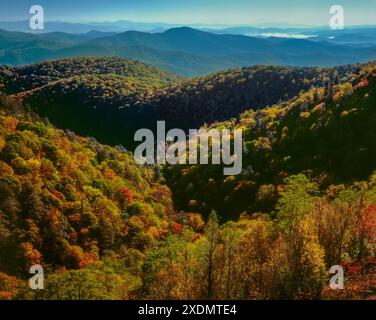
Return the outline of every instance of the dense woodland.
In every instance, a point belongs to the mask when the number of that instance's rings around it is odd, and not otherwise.
[[[313,86],[318,87],[324,86],[330,80],[336,83],[347,81],[348,74],[355,66],[344,66],[333,69],[311,68],[299,68],[268,66],[261,65],[226,71],[213,74],[206,77],[196,78],[174,84],[156,93],[155,104],[158,110],[158,116],[178,127],[187,129],[199,127],[206,123],[210,125],[214,122],[236,118],[245,111],[250,109],[254,110],[289,100],[303,91],[307,90]]]
[[[114,145],[121,144],[131,151],[135,147],[132,137],[135,131],[142,127],[154,130],[156,121],[164,119],[168,128],[181,128],[185,129],[198,128],[203,125],[238,117],[241,113],[251,108],[257,109],[291,99],[303,90],[307,90],[312,86],[318,87],[323,86],[331,79],[333,83],[346,82],[348,74],[359,67],[345,66],[334,69],[258,66],[215,73],[206,77],[189,79],[180,82],[178,76],[161,71],[153,67],[126,59],[114,58],[78,58],[47,62],[23,67],[0,67],[0,78],[5,92],[29,105],[40,115],[46,117],[59,127],[72,130],[84,136],[93,136],[101,142]]]
[[[119,144],[129,147],[133,147],[133,135],[136,130],[144,126],[149,127],[156,116],[145,105],[149,103],[154,92],[157,88],[164,87],[171,83],[180,79],[180,77],[160,70],[152,66],[128,59],[114,58],[78,58],[45,62],[39,64],[13,68],[8,66],[0,67],[0,76],[4,92],[10,95],[14,94],[17,100],[25,101],[29,105],[41,116],[47,117],[56,125],[61,128],[70,129],[85,136],[92,136],[102,142],[114,145]]]
[[[26,91],[16,92],[21,86],[16,82],[3,81],[3,90],[14,95],[1,97],[0,108],[0,299],[373,299],[376,295],[376,128],[376,65],[371,64],[332,69],[301,69],[257,67],[231,71],[170,85],[161,83],[179,80],[159,72],[155,87],[141,77],[119,72],[86,74],[78,71],[66,78],[65,68],[54,78],[45,80],[41,72],[38,88],[25,76],[20,80]],[[241,175],[224,177],[220,166],[176,166],[161,168],[135,165],[132,154],[120,146],[106,146],[91,138],[78,135],[79,129],[63,125],[61,130],[51,125],[45,117],[59,127],[53,108],[56,101],[64,101],[68,96],[71,101],[66,107],[72,118],[74,107],[96,113],[87,106],[113,110],[126,101],[141,114],[143,109],[135,102],[148,100],[147,104],[168,106],[167,101],[180,101],[175,110],[167,109],[169,116],[181,109],[183,119],[197,121],[187,116],[196,114],[200,107],[213,111],[212,117],[194,123],[217,120],[220,105],[227,121],[212,123],[211,127],[242,128],[244,133],[244,169]],[[28,269],[35,263],[43,264],[46,274],[46,290],[38,293],[27,288]],[[329,268],[337,263],[345,268],[346,290],[329,289]],[[258,97],[247,93],[265,87]],[[85,113],[82,114],[83,135],[85,130]],[[76,64],[76,60],[66,60],[67,65]],[[34,102],[26,106],[19,101]]]
[[[0,77],[4,87],[4,91],[8,94],[12,94],[39,88],[52,82],[71,77],[86,75],[116,75],[126,77],[135,77],[146,82],[151,86],[166,85],[170,82],[180,80],[179,76],[163,71],[153,66],[138,62],[134,60],[112,57],[114,58],[81,58],[57,60],[48,61],[35,64],[17,67],[13,67],[5,65],[0,66]]]
[[[375,74],[375,64],[365,66],[348,76],[348,82],[336,85],[329,82],[324,87],[313,87],[287,102],[256,110],[247,110],[239,118],[220,123],[213,124],[208,128],[239,128],[243,130],[244,153],[243,158],[243,171],[240,175],[232,177],[224,177],[220,166],[172,166],[167,168],[166,173],[167,180],[174,191],[175,201],[179,208],[209,213],[214,209],[228,218],[233,218],[244,212],[265,211],[274,207],[279,184],[289,175],[303,173],[315,179],[322,188],[326,188],[333,184],[351,183],[358,180],[366,180],[375,169],[376,157],[376,130],[374,124],[376,120],[375,97],[376,85]]]

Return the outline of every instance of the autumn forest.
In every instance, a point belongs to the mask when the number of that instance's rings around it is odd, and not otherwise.
[[[376,63],[371,63],[329,68],[305,68],[258,66],[220,72],[204,77],[187,79],[132,60],[119,58],[74,58],[18,67],[4,66],[0,68],[1,97],[0,104],[0,299],[65,299],[70,300],[99,299],[372,299],[376,294]],[[162,117],[171,127],[192,128],[239,128],[243,130],[243,170],[239,176],[223,176],[220,165],[138,165],[133,158],[133,134],[137,127],[151,128]],[[44,291],[33,291],[28,287],[29,267],[36,264],[42,265],[46,275]],[[331,266],[343,266],[346,282],[345,290],[332,290],[329,285]]]

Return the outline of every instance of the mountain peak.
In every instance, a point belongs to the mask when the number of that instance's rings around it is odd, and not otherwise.
[[[183,26],[185,27],[181,27],[171,28],[163,32],[163,33],[167,34],[186,33],[206,33],[206,32],[195,29],[191,27]]]

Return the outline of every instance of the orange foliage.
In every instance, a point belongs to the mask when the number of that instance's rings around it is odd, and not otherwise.
[[[5,144],[4,138],[1,136],[0,137],[0,151],[4,148]]]
[[[370,80],[366,79],[364,80],[358,84],[359,89],[360,88],[365,87],[369,85],[369,81]]]
[[[81,215],[78,213],[73,213],[75,214],[71,214],[68,216],[68,220],[71,222],[75,223],[79,223],[81,220]]]
[[[155,226],[151,226],[151,228],[150,226],[147,232],[152,235],[154,239],[159,240],[161,240],[161,236],[159,231]]]
[[[109,168],[105,168],[103,172],[103,177],[104,175],[105,179],[110,180],[114,179],[116,177],[116,173],[111,169]]]
[[[8,131],[13,132],[16,130],[18,122],[18,120],[12,117],[8,116],[3,119],[3,124]]]
[[[26,260],[26,263],[28,267],[36,264],[40,264],[41,262],[42,256],[40,252],[36,249],[35,249],[31,243],[27,242],[26,243],[22,243],[21,246],[22,247],[24,256]]]
[[[0,300],[9,300],[14,299],[16,295],[18,290],[18,281],[16,277],[13,277],[1,272],[0,273]]]
[[[51,220],[52,224],[56,226],[61,224],[62,218],[62,213],[57,209],[53,209],[49,211],[49,216]]]
[[[14,172],[12,168],[13,167],[11,167],[6,163],[0,160],[0,176],[7,174],[14,174]]]
[[[82,248],[74,245],[69,248],[66,258],[67,262],[71,265],[72,268],[76,268],[80,269],[84,268],[93,263],[99,260],[98,254],[97,253],[89,252],[84,252]]]

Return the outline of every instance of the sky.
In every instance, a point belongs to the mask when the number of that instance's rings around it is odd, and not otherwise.
[[[327,25],[329,21],[329,8],[333,5],[342,5],[345,11],[345,25],[353,25],[376,24],[376,0],[12,0],[0,0],[0,21],[9,21],[24,20],[29,18],[29,8],[33,5],[40,5],[44,8],[46,21],[95,22],[126,20],[141,22],[161,22],[175,24],[212,24],[245,25],[273,24],[280,25]]]

